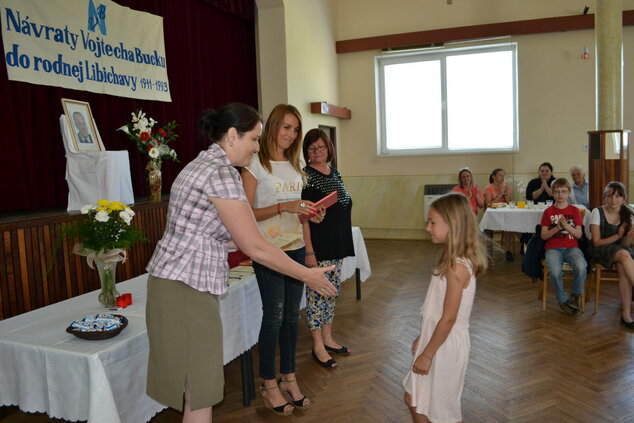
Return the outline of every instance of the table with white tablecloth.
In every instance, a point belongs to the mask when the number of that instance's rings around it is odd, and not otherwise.
[[[343,262],[342,267],[341,280],[344,281],[356,274],[356,298],[361,300],[361,282],[365,282],[371,275],[371,268],[363,236],[359,227],[353,227],[352,230],[353,240],[355,252],[355,256],[351,257],[346,257]]]
[[[65,328],[73,321],[88,315],[107,312],[97,301],[98,291],[92,292],[8,319],[0,322],[0,405],[16,405],[26,412],[45,412],[51,417],[92,422],[115,423],[131,423],[146,422],[165,407],[145,395],[147,368],[148,342],[145,320],[147,273],[133,279],[117,284],[118,292],[132,294],[133,305],[115,312],[128,318],[128,326],[115,338],[98,341],[85,341],[65,332]],[[220,311],[224,326],[223,339],[225,364],[249,350],[257,340],[261,315],[261,302],[255,276],[233,283],[220,299]]]
[[[544,208],[518,208],[505,207],[501,208],[487,208],[480,222],[479,226],[481,231],[489,230],[494,231],[500,231],[524,233],[534,233],[536,225],[540,224]],[[582,205],[574,205],[579,208],[584,218],[584,223],[589,215],[586,208]]]
[[[127,317],[129,324],[119,335],[111,339],[96,341],[85,341],[65,332],[65,328],[73,321],[92,314],[103,313],[104,309],[98,302],[98,290],[4,320],[0,322],[0,405],[14,405],[27,412],[43,412],[52,417],[73,421],[86,420],[90,423],[145,423],[165,407],[145,395],[147,371],[148,341],[145,320],[147,274],[116,284],[119,293],[132,293],[133,304],[125,309],[119,309],[116,313]],[[245,403],[253,396],[253,377],[250,361],[250,348],[257,343],[262,314],[260,296],[255,276],[251,275],[240,281],[232,283],[227,292],[220,297],[220,312],[223,323],[224,364],[242,355],[248,357],[250,362],[243,362],[243,391]],[[351,276],[359,266],[361,278],[367,278],[371,272],[361,232],[356,227],[355,245],[357,257],[345,259],[353,267],[346,272]],[[252,381],[245,385],[245,378]]]
[[[487,249],[490,257],[493,251],[492,238],[492,232],[497,231],[523,233],[535,233],[536,226],[540,224],[545,208],[519,208],[503,207],[501,208],[487,208],[480,222],[479,227],[481,231],[486,231],[488,235],[487,241]],[[582,205],[575,205],[580,209],[586,230],[589,218],[590,212]],[[491,268],[494,262],[490,262]]]

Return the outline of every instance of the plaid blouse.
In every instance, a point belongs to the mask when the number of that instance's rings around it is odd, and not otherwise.
[[[168,207],[166,228],[162,238],[158,243],[146,270],[155,277],[181,281],[200,291],[220,295],[226,291],[228,277],[227,242],[231,237],[221,220],[215,207],[208,197],[247,201],[239,173],[230,163],[225,151],[218,144],[212,144],[207,150],[202,152],[182,170],[172,185]]]

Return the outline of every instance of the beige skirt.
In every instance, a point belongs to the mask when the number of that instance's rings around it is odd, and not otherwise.
[[[146,318],[149,343],[149,353],[147,387],[147,394],[159,403],[182,411],[184,386],[187,379],[190,389],[190,409],[195,410],[212,406],[223,400],[224,387],[222,327],[217,296],[196,290],[183,282],[157,278],[150,275],[148,279],[147,292]]]

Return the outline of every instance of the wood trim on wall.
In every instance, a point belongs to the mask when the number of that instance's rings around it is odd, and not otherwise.
[[[336,41],[336,50],[337,54],[372,50],[421,46],[438,43],[473,40],[496,37],[534,34],[589,29],[594,29],[594,14],[569,16],[516,21],[460,27],[387,35]],[[634,25],[634,10],[623,11],[623,26]]]
[[[71,239],[63,242],[53,262],[51,270],[47,273],[47,267],[61,226],[82,217],[82,215],[59,212],[52,215],[20,221],[0,222],[0,302],[0,320],[4,319],[98,289],[100,285],[97,271],[89,268],[84,257],[73,254],[72,250],[75,240]],[[123,281],[146,273],[145,268],[154,250],[156,244],[163,234],[165,227],[168,199],[158,202],[137,203],[134,207],[135,217],[132,224],[139,229],[149,241],[135,244],[128,251],[127,261],[117,266],[117,281]],[[95,294],[96,305],[98,300]]]

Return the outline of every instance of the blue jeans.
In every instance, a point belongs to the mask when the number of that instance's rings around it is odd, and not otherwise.
[[[302,282],[272,270],[256,262],[252,262],[255,272],[261,296],[263,313],[262,322],[259,337],[259,353],[260,375],[263,379],[276,379],[275,362],[276,345],[279,340],[280,352],[280,373],[285,374],[294,373],[299,312],[304,286]],[[289,257],[300,264],[305,266],[305,247],[295,250],[285,252]]]
[[[571,292],[574,294],[583,294],[583,284],[586,278],[587,270],[587,264],[583,254],[579,248],[574,247],[572,248],[563,248],[547,249],[545,252],[545,261],[548,266],[552,285],[559,303],[568,301],[568,294],[564,291],[562,278],[563,272],[562,267],[564,262],[568,263],[573,269],[573,274],[574,278]]]

